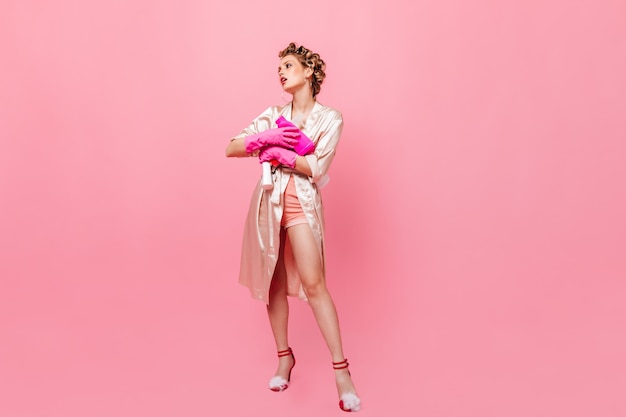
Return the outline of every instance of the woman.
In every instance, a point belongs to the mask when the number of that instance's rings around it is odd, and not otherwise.
[[[344,356],[336,309],[325,283],[324,252],[324,222],[321,196],[318,190],[327,180],[327,172],[334,156],[343,125],[342,116],[337,110],[321,105],[316,99],[325,76],[325,64],[318,54],[292,43],[279,54],[278,76],[283,89],[294,97],[290,104],[268,108],[238,135],[232,138],[226,149],[226,157],[257,156],[260,162],[273,162],[272,174],[273,188],[266,191],[259,182],[253,194],[245,226],[239,282],[249,288],[253,297],[266,302],[268,314],[278,353],[278,369],[269,383],[270,390],[280,392],[288,387],[295,358],[288,342],[288,294],[308,301],[331,354],[341,410],[358,412],[361,403],[348,370],[348,363]],[[306,155],[300,155],[293,149],[302,134],[315,143],[315,151]]]

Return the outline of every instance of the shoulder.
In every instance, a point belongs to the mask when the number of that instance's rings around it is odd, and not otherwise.
[[[318,102],[317,101],[318,110],[320,113],[324,118],[335,119],[339,121],[343,121],[343,117],[341,112],[337,109],[329,106],[324,105]]]

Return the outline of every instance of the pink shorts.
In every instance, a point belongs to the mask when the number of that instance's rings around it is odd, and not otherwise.
[[[281,227],[288,228],[295,225],[308,223],[303,211],[296,192],[295,183],[293,179],[293,175],[290,175],[284,195],[284,209],[281,223]]]

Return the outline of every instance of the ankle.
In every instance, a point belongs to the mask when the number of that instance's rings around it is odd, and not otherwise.
[[[346,358],[342,360],[337,362],[332,362],[333,368],[336,371],[347,370],[349,366],[348,359]]]
[[[289,356],[293,354],[293,352],[291,348],[290,347],[286,347],[286,348],[277,350],[277,356],[280,357]]]

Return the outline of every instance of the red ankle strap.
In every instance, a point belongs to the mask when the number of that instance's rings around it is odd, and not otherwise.
[[[332,362],[334,371],[335,370],[339,370],[344,369],[349,367],[349,364],[347,359],[342,360],[344,361],[336,362]]]
[[[278,356],[279,357],[288,356],[292,354],[292,349],[289,347],[288,349],[280,351],[277,352]]]

